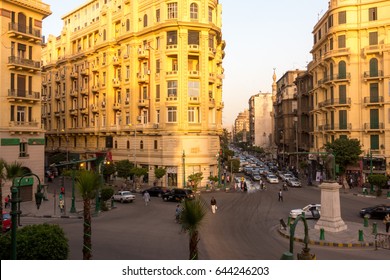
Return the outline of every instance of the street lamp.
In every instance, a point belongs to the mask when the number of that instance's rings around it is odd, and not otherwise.
[[[186,179],[185,174],[185,151],[183,150],[182,158],[183,168],[183,188],[187,187],[186,186],[186,182],[185,177]]]
[[[76,213],[75,202],[75,172],[76,168],[73,164],[72,169],[72,197],[71,204],[70,213]]]
[[[101,179],[101,185],[104,185],[105,182],[104,177],[104,171],[106,163],[108,165],[111,163],[105,159],[99,164],[99,168]],[[99,189],[96,195],[95,202],[95,215],[99,215],[98,214],[100,211],[100,191]]]

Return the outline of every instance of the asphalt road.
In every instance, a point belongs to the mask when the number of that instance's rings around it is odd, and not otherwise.
[[[208,205],[212,195],[216,198],[218,206],[217,214],[212,214],[210,208],[200,230],[199,258],[206,260],[244,260],[249,259],[278,260],[289,247],[289,241],[279,235],[276,231],[280,218],[287,219],[290,209],[302,207],[310,203],[320,203],[320,189],[309,187],[298,189],[294,189],[284,192],[284,202],[278,202],[277,193],[281,185],[269,185],[267,190],[250,191],[246,193],[236,192],[224,192],[202,193],[201,197]],[[116,204],[116,209],[100,213],[98,217],[94,217],[92,223],[92,254],[94,260],[171,260],[178,259],[187,260],[189,253],[188,236],[180,231],[180,225],[175,222],[174,216],[176,203],[170,202],[164,202],[159,198],[153,198],[148,206],[144,205],[141,195],[137,195],[136,202],[127,204]],[[390,259],[390,252],[386,250],[375,250],[371,248],[338,248],[315,246],[311,246],[311,252],[316,254],[317,259],[337,260],[372,259]],[[70,254],[69,259],[77,260],[82,258],[82,219],[51,219],[49,223],[57,223],[62,226],[69,240],[70,248]],[[363,222],[357,213],[360,208],[371,205],[386,202],[341,193],[342,218],[346,221],[357,222]],[[30,217],[22,217],[23,224],[34,223],[33,218],[39,224],[39,219]],[[295,242],[294,252],[300,252],[302,244]]]

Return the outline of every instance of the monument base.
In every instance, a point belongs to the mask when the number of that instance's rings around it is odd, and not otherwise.
[[[341,187],[338,183],[334,182],[324,182],[320,185],[321,193],[321,214],[320,218],[316,224],[314,228],[318,230],[323,229],[328,232],[338,232],[342,231],[347,230],[347,226],[344,222],[341,217],[340,204],[339,190]]]

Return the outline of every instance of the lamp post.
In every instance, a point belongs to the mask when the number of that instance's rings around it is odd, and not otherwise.
[[[101,185],[104,185],[105,182],[104,177],[104,172],[105,164],[110,164],[110,162],[107,162],[105,158],[100,164],[99,167],[101,178]],[[100,191],[99,189],[97,195],[96,193],[95,204],[95,215],[99,215],[98,214],[100,211]]]
[[[185,151],[183,150],[182,158],[183,170],[183,188],[187,187],[186,186],[186,182],[185,177],[186,179],[185,174]]]
[[[218,186],[222,185],[221,184],[221,164],[222,150],[219,151],[218,160]]]
[[[369,156],[370,154],[370,175],[374,174],[373,173],[373,165],[372,156],[372,152],[370,148],[369,152],[370,152]],[[373,185],[374,184],[370,183],[370,193],[373,193],[374,192]]]
[[[72,195],[71,204],[70,213],[76,213],[75,202],[75,170],[76,168],[73,164],[72,169]]]

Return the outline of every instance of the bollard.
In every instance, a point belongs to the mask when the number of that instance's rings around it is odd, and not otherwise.
[[[294,260],[293,254],[290,252],[284,252],[280,260]]]
[[[324,230],[322,227],[320,230],[320,240],[325,240],[325,237]]]
[[[289,227],[291,223],[291,217],[290,216],[288,217],[287,226]]]
[[[359,234],[358,241],[363,242],[364,242],[363,234],[363,230],[359,230]]]
[[[364,216],[364,227],[368,227],[369,226],[368,221],[368,217],[366,216]]]
[[[372,232],[373,234],[377,234],[377,224],[375,221],[373,224],[373,228]]]

